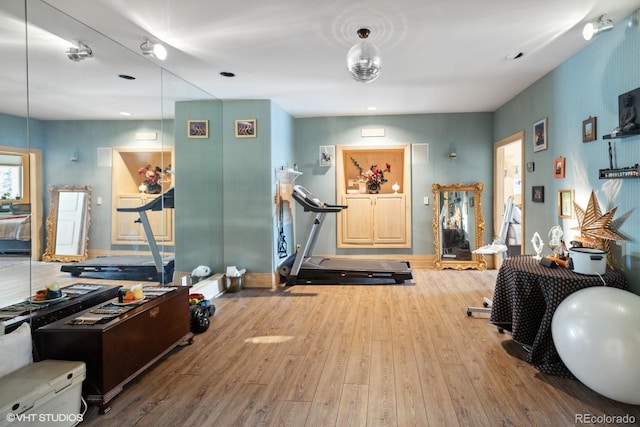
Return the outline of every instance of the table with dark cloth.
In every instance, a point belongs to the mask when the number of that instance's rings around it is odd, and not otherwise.
[[[564,299],[572,293],[584,288],[603,285],[603,279],[608,286],[628,290],[628,285],[622,273],[608,269],[602,278],[596,275],[582,275],[561,267],[549,268],[542,265],[531,256],[517,256],[506,259],[498,272],[490,321],[498,327],[511,331],[513,340],[525,346],[528,351],[527,361],[543,373],[570,378],[574,378],[560,358],[554,346],[551,329],[552,319],[556,309]]]

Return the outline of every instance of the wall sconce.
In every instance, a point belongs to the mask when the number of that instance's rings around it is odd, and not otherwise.
[[[78,41],[78,47],[72,47],[68,48],[66,52],[67,56],[71,61],[75,62],[79,62],[87,58],[91,58],[93,56],[92,49],[83,43]]]
[[[73,153],[70,158],[70,162],[75,163],[79,162],[79,157],[77,153]]]
[[[456,159],[457,157],[456,147],[452,144],[451,146],[450,144],[449,155],[449,159],[452,161]]]
[[[613,27],[613,21],[609,19],[605,19],[603,14],[598,19],[587,23],[584,27],[582,32],[584,40],[591,40],[592,37],[601,33],[611,30]]]
[[[160,60],[165,60],[167,57],[167,51],[165,47],[161,44],[152,42],[148,39],[142,43],[140,47],[143,55],[147,56],[154,57]]]

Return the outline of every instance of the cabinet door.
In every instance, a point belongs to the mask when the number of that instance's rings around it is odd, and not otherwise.
[[[341,212],[342,220],[342,242],[353,244],[373,244],[373,208],[371,196],[365,195],[345,195],[343,198],[343,204],[349,207]]]
[[[375,204],[374,215],[374,243],[404,243],[406,240],[405,194],[390,194],[388,195],[382,194],[376,196],[374,200]]]
[[[114,214],[116,219],[115,223],[116,227],[114,234],[116,242],[114,243],[121,243],[125,242],[130,243],[136,243],[145,242],[143,226],[135,221],[140,217],[137,213],[129,212],[119,212],[114,209]],[[118,195],[116,208],[136,208],[142,205],[142,200],[140,195]]]
[[[173,244],[173,237],[174,233],[173,229],[174,223],[174,209],[168,208],[170,209],[164,209],[160,211],[147,211],[148,218],[155,238],[158,243],[162,242],[164,243]],[[146,243],[146,236],[145,241]]]

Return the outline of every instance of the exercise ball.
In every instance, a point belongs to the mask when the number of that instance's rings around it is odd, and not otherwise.
[[[574,376],[588,387],[606,397],[621,402],[636,405],[640,404],[640,296],[633,293],[616,288],[597,286],[583,289],[572,294],[562,301],[555,312],[552,321],[552,333],[554,344],[561,359]]]

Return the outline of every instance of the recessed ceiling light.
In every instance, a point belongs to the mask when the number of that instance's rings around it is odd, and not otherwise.
[[[512,53],[505,56],[505,59],[509,60],[513,60],[518,59],[524,56],[524,53],[520,52],[514,52],[516,53]]]
[[[233,77],[236,75],[232,72],[222,71],[224,72],[220,72],[220,75],[224,77]]]
[[[119,77],[126,80],[135,80],[136,78],[132,76],[124,74],[119,74],[118,77]]]
[[[128,112],[120,112],[119,114],[123,116],[131,116],[132,114]]]
[[[374,111],[378,108],[374,106],[368,106],[367,109],[369,111]]]

